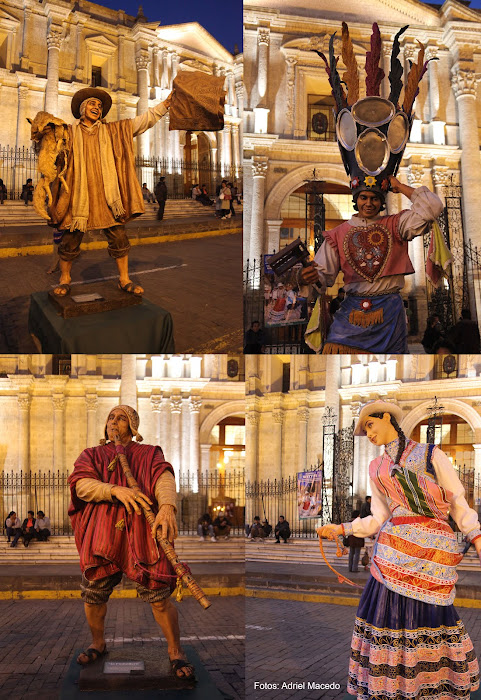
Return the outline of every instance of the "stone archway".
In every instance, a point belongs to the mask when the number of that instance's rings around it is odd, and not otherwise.
[[[473,407],[458,399],[454,399],[442,397],[442,402],[444,407],[445,413],[450,413],[460,417],[465,421],[473,431],[475,441],[473,445],[474,453],[474,464],[475,474],[481,474],[481,416]],[[429,417],[429,406],[432,405],[432,398],[420,403],[413,409],[409,413],[402,421],[401,427],[408,438],[413,430],[421,421]]]
[[[279,250],[280,228],[283,220],[281,215],[281,211],[283,204],[288,197],[299,188],[303,182],[312,178],[312,164],[305,164],[293,170],[286,175],[278,182],[274,186],[267,196],[264,213],[265,222],[266,222],[264,238],[264,252]],[[346,175],[342,165],[332,164],[322,168],[322,179],[326,182],[332,183],[338,185],[347,186]]]
[[[245,399],[228,402],[217,407],[208,414],[200,426],[199,435],[200,444],[207,444],[213,428],[222,420],[227,417],[240,416],[245,417],[245,410],[246,408]]]

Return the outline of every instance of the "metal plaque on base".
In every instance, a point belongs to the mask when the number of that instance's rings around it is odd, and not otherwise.
[[[63,318],[70,318],[109,311],[140,304],[143,296],[138,296],[124,292],[118,288],[115,279],[111,281],[72,286],[70,294],[66,296],[56,296],[52,290],[48,291],[49,300]]]

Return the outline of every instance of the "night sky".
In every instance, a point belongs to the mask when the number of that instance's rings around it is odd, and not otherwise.
[[[156,0],[95,0],[98,4],[115,10],[122,9],[128,14],[136,16],[140,4],[142,4],[144,14],[149,21],[160,21],[162,25],[178,24],[195,21],[199,23],[225,47],[228,51],[233,52],[235,43],[242,52],[242,0],[230,0],[226,3],[219,0],[171,0],[160,3]]]

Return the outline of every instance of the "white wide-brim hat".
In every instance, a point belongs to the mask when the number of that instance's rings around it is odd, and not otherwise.
[[[396,404],[382,400],[375,400],[365,404],[361,410],[358,421],[355,428],[354,435],[359,436],[365,436],[366,432],[364,428],[364,423],[368,416],[377,413],[388,413],[393,416],[397,421],[399,425],[402,421],[403,415],[402,409]]]

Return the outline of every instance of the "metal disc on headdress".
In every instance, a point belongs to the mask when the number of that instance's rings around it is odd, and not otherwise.
[[[390,121],[395,113],[395,107],[389,100],[376,96],[370,96],[357,101],[352,107],[352,115],[357,122],[365,126],[372,127],[380,126]]]
[[[386,166],[388,162],[390,154],[389,146],[386,137],[378,129],[370,128],[362,132],[357,141],[355,149],[355,154],[359,167],[366,173],[373,176],[379,174]]]
[[[396,154],[403,150],[409,137],[410,127],[409,119],[404,112],[398,112],[391,122],[388,128],[387,137],[391,151]]]
[[[336,132],[339,142],[343,145],[346,150],[351,151],[354,149],[357,138],[357,129],[356,124],[349,109],[344,109],[339,113],[336,125]]]

